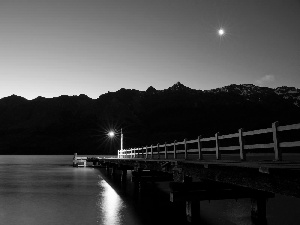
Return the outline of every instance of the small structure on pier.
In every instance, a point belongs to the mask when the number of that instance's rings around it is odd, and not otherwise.
[[[77,153],[74,153],[73,163],[73,167],[86,167],[87,159],[87,157],[79,157],[78,158]]]

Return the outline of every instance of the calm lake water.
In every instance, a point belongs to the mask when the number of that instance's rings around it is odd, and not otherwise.
[[[174,204],[169,201],[169,196],[167,192],[167,183],[148,184],[139,188],[130,182],[130,172],[128,172],[126,183],[120,181],[120,176],[109,177],[105,170],[89,168],[75,168],[71,166],[73,156],[0,156],[0,224],[11,225],[49,225],[57,224],[72,225],[80,224],[97,225],[119,225],[123,224],[134,225],[167,224],[185,224],[185,206],[181,204]],[[207,201],[201,202],[201,224],[212,225],[251,225],[250,210],[250,199],[241,199],[243,200]],[[268,225],[300,225],[300,199],[277,195],[267,202],[267,215]]]

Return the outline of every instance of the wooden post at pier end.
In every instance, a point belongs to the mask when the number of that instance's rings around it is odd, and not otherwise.
[[[239,136],[240,152],[240,160],[242,161],[246,161],[246,153],[244,147],[244,142],[243,133],[243,129],[241,129],[243,128],[239,129]]]
[[[277,129],[279,124],[278,121],[277,121],[272,124],[273,136],[274,149],[275,155],[275,161],[282,161],[282,154],[281,150],[279,146],[279,142],[277,132],[278,130]]]
[[[174,159],[178,158],[177,157],[176,148],[176,139],[174,142],[174,153],[173,151],[174,155]]]
[[[158,159],[160,159],[160,151],[159,142],[157,145],[157,149]]]
[[[221,155],[219,147],[220,145],[220,141],[218,137],[219,137],[219,133],[218,131],[215,135],[216,141],[216,159],[219,160],[221,159]]]
[[[74,155],[73,160],[77,160],[77,153],[74,153]]]
[[[188,157],[187,146],[186,137],[184,140],[185,156],[185,161]]]
[[[74,153],[73,162],[73,167],[77,166],[78,165],[77,162],[77,153]]]
[[[202,160],[203,158],[202,150],[201,135],[199,135],[198,138],[198,160]]]

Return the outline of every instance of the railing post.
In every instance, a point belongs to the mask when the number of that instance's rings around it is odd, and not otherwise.
[[[187,146],[186,139],[185,137],[184,141],[185,153],[185,161],[188,157]]]
[[[275,160],[278,161],[282,161],[282,154],[281,150],[279,146],[278,134],[277,133],[278,129],[277,131],[278,125],[278,121],[277,121],[272,124],[273,136],[274,149],[275,153]]]
[[[167,159],[168,158],[167,151],[166,141],[164,145],[165,147],[165,159]]]
[[[174,159],[178,158],[177,157],[176,150],[176,139],[174,142]]]
[[[147,151],[148,147],[146,145],[145,150],[145,156],[146,160],[148,156],[148,149]]]
[[[144,146],[143,148],[142,146],[141,151],[142,158],[144,158],[144,151],[143,153]]]
[[[158,159],[160,159],[160,151],[159,142],[157,145],[157,149]]]
[[[221,159],[221,155],[219,147],[220,145],[220,141],[218,137],[219,137],[219,133],[218,131],[215,135],[216,141],[216,159],[219,160]]]
[[[240,152],[240,160],[242,161],[246,161],[246,152],[244,148],[244,142],[243,133],[243,129],[241,129],[243,128],[239,129],[239,136]]]
[[[123,150],[125,151],[125,158],[127,158],[127,149]]]
[[[153,159],[153,145],[151,145],[151,159]]]
[[[202,160],[203,159],[202,148],[201,139],[201,135],[199,135],[198,138],[198,160]]]

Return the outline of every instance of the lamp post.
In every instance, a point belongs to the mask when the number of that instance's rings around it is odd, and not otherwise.
[[[121,150],[123,150],[123,138],[122,127],[121,130]]]
[[[120,134],[121,140],[120,138],[121,144],[121,150],[123,150],[123,136],[122,129],[121,127]],[[114,138],[115,136],[115,132],[114,131],[110,131],[109,130],[108,135],[110,138]]]

